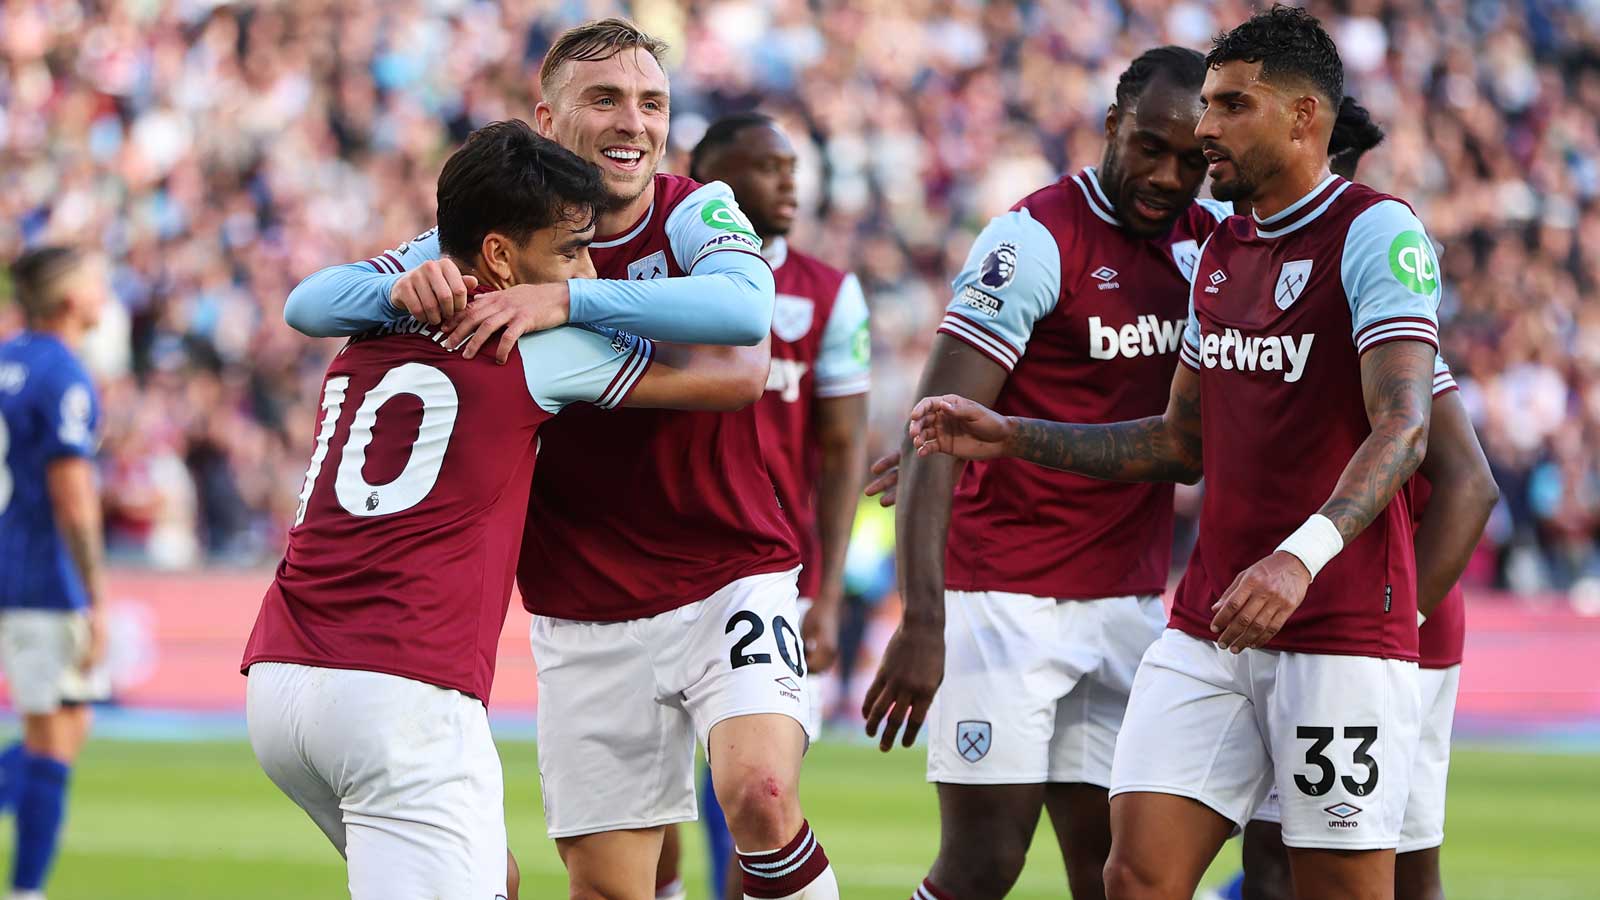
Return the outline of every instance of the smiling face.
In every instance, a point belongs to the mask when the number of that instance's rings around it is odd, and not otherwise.
[[[1192,89],[1179,88],[1168,79],[1160,78],[1148,84],[1131,109],[1111,108],[1106,121],[1107,147],[1101,169],[1102,184],[1112,199],[1119,219],[1127,229],[1143,237],[1165,234],[1194,199],[1205,176],[1205,160],[1194,131],[1200,115],[1198,96]]]
[[[1215,198],[1223,200],[1252,200],[1259,195],[1263,187],[1284,170],[1296,121],[1296,96],[1261,79],[1261,62],[1230,61],[1209,69],[1200,97],[1204,110],[1195,133],[1202,143]]]
[[[665,150],[669,120],[669,91],[667,75],[653,56],[644,48],[631,47],[605,59],[567,61],[552,76],[546,98],[535,108],[539,132],[599,167],[615,209],[638,199],[650,185]]]
[[[741,209],[749,218],[758,235],[763,238],[786,235],[793,226],[798,206],[795,170],[797,159],[795,151],[787,136],[775,125],[751,125],[740,130],[730,144],[713,151],[701,165],[698,173],[706,180],[721,180],[732,189]]]

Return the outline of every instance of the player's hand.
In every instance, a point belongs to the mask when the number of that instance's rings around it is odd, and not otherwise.
[[[87,639],[79,663],[80,670],[88,674],[104,660],[107,646],[107,627],[104,610],[101,604],[96,603],[89,608],[86,615],[87,627]]]
[[[893,747],[896,735],[904,724],[903,747],[912,746],[943,677],[945,648],[942,625],[907,626],[903,621],[889,642],[877,673],[866,694],[862,710],[867,736],[877,737],[881,722],[883,726],[879,749],[886,753]]]
[[[899,451],[894,451],[873,462],[869,471],[875,478],[866,485],[865,496],[879,496],[879,502],[881,507],[892,507],[896,504],[901,455]]]
[[[500,337],[496,350],[496,361],[505,364],[518,339],[525,334],[539,332],[566,324],[569,319],[569,292],[567,284],[563,282],[517,285],[504,290],[481,294],[465,310],[444,324],[443,331],[449,336],[447,342],[451,349],[460,349],[464,358],[472,358],[498,332]]]
[[[465,310],[470,293],[477,285],[477,279],[471,275],[463,275],[454,261],[448,258],[431,260],[403,274],[391,290],[390,301],[393,306],[404,310],[418,320],[431,325],[439,325]]]
[[[1278,551],[1238,574],[1230,587],[1212,607],[1215,615],[1211,625],[1212,632],[1218,634],[1217,643],[1236,654],[1246,649],[1261,647],[1275,636],[1304,599],[1312,579],[1306,566],[1295,556],[1285,551]]]
[[[805,656],[807,673],[823,672],[832,667],[838,656],[839,612],[841,600],[836,591],[830,599],[820,596],[829,592],[821,591],[802,620],[801,637]]]
[[[941,452],[960,458],[980,460],[1002,456],[1015,427],[1011,420],[994,412],[981,404],[957,395],[945,395],[922,399],[911,412],[909,432],[919,457]]]

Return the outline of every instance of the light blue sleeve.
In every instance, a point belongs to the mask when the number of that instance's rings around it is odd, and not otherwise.
[[[1196,371],[1202,369],[1201,346],[1201,334],[1194,302],[1195,281],[1199,263],[1211,238],[1209,235],[1201,245],[1189,274],[1189,299],[1188,314],[1183,335],[1183,341],[1180,350],[1180,361]]]
[[[1434,370],[1433,395],[1436,397],[1455,389],[1459,388],[1449,367],[1441,355],[1436,355]]]
[[[622,403],[650,367],[654,349],[651,341],[621,331],[605,332],[577,326],[564,326],[546,331],[525,335],[517,340],[529,394],[540,407],[554,415],[573,402],[589,402],[609,410]]]
[[[660,340],[682,343],[750,346],[761,342],[770,329],[776,289],[770,266],[758,254],[725,252],[707,254],[687,276],[630,281],[579,279],[569,281],[571,322],[638,333]]]
[[[715,181],[694,191],[673,209],[664,222],[671,252],[685,277],[630,280],[575,280],[570,282],[570,321],[644,334],[660,340],[698,344],[755,345],[769,333],[775,300],[773,274],[761,254],[761,242],[725,184]]]
[[[393,249],[364,261],[325,268],[307,277],[289,295],[284,308],[284,320],[294,329],[312,337],[346,336],[361,333],[404,317],[407,313],[390,302],[391,290],[403,273],[426,261],[440,258],[437,229],[431,229]]]
[[[824,330],[815,370],[816,380],[815,395],[819,398],[843,397],[864,393],[870,388],[871,350],[868,308],[858,279],[852,274],[847,274],[842,282]]]
[[[1402,202],[1385,199],[1358,215],[1348,228],[1341,265],[1341,279],[1350,307],[1354,340],[1359,354],[1385,341],[1416,340],[1438,347],[1437,307],[1441,291],[1441,276],[1434,247],[1421,223]]]
[[[1196,202],[1214,217],[1216,221],[1220,222],[1234,214],[1234,207],[1231,201],[1222,201],[1209,198],[1197,198]]]
[[[1055,237],[1025,209],[1009,212],[992,220],[978,236],[962,269],[952,283],[953,297],[938,330],[964,341],[1010,371],[1022,357],[1035,324],[1056,307],[1061,291],[1061,256]]]

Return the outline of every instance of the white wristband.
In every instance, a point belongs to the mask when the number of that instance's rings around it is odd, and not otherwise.
[[[1275,549],[1293,554],[1305,565],[1314,580],[1324,566],[1343,549],[1343,539],[1336,526],[1326,517],[1320,514],[1314,514]]]

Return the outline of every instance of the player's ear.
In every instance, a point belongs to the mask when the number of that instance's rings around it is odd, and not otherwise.
[[[534,108],[535,128],[538,134],[542,137],[553,140],[553,123],[554,117],[552,108],[547,100],[540,100]]]
[[[1307,93],[1295,99],[1290,105],[1291,121],[1291,138],[1296,141],[1313,139],[1317,133],[1317,118],[1323,107],[1321,100],[1315,94]]]
[[[1116,103],[1112,103],[1108,107],[1105,118],[1104,127],[1105,138],[1109,142],[1115,138],[1120,121],[1121,113]]]
[[[507,237],[496,232],[491,231],[484,236],[480,249],[479,262],[484,274],[492,276],[498,284],[515,284],[512,256],[513,244]]]

